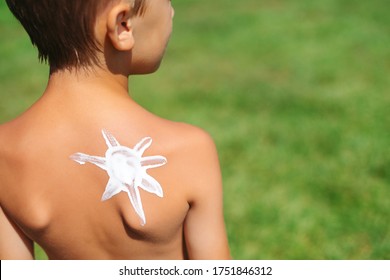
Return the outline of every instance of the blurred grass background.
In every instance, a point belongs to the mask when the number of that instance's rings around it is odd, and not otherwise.
[[[224,181],[225,218],[232,252],[234,259],[390,259],[390,119],[388,111],[390,104],[390,18],[388,14],[389,3],[385,0],[358,1],[346,0],[262,0],[178,0],[173,2],[176,11],[174,32],[161,69],[154,75],[131,77],[132,96],[142,105],[157,114],[169,119],[191,123],[207,130],[215,140],[219,151]],[[40,96],[46,82],[48,70],[46,66],[38,64],[36,51],[31,47],[28,37],[0,1],[0,122],[4,122],[18,115]],[[38,258],[45,258],[44,254],[37,248]]]

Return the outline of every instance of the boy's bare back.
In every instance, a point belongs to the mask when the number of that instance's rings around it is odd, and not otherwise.
[[[43,96],[28,110],[18,118],[0,126],[0,259],[24,259],[33,257],[33,242],[39,243],[51,259],[219,259],[230,258],[222,211],[222,186],[217,155],[213,142],[207,133],[195,127],[162,119],[146,111],[130,98],[127,91],[127,79],[109,71],[97,70],[96,75],[65,70],[52,73]],[[107,147],[101,133],[102,128],[110,131],[122,145],[131,148],[147,135],[153,139],[152,145],[145,151],[144,156],[162,155],[168,160],[167,164],[147,171],[162,187],[164,195],[160,197],[140,189],[141,198],[146,218],[146,225],[142,225],[126,193],[122,192],[103,202],[101,198],[109,179],[107,172],[92,164],[79,165],[69,157],[77,152],[104,157]]]

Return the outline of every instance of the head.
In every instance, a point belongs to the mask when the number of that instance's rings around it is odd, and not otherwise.
[[[147,41],[153,42],[159,40],[158,36],[166,37],[167,42],[171,31],[160,30],[168,34],[158,34],[160,29],[152,23],[162,16],[158,10],[160,6],[170,4],[170,0],[40,0],[6,0],[10,9],[23,26],[29,35],[32,43],[37,47],[40,61],[48,62],[52,71],[67,69],[85,68],[99,66],[103,63],[114,64],[108,60],[113,59],[123,64],[124,58],[128,59],[127,64],[129,70],[127,74],[153,72],[157,67],[142,67],[142,63],[149,63],[147,56],[151,50]],[[160,61],[155,62],[158,66]],[[146,58],[142,57],[144,52]],[[115,59],[116,55],[120,57]]]

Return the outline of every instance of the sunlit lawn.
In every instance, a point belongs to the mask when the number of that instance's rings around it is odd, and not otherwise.
[[[386,0],[358,1],[340,0],[298,1],[250,0],[235,1],[229,0],[178,0],[173,3],[176,8],[174,33],[162,67],[156,74],[131,78],[132,95],[139,103],[159,115],[174,120],[188,122],[204,128],[213,136],[218,147],[224,179],[226,221],[233,257],[237,259],[390,259],[390,117],[388,113],[390,105],[390,21]],[[0,1],[0,123],[8,120],[20,113],[38,98],[44,87],[48,69],[37,63],[36,54],[24,32],[8,13],[4,3]]]

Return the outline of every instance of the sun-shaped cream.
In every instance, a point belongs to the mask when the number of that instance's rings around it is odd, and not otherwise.
[[[152,177],[146,173],[147,169],[161,166],[167,163],[166,158],[158,155],[154,156],[142,157],[145,150],[150,147],[152,140],[150,137],[143,138],[139,143],[135,145],[133,149],[120,145],[113,135],[102,129],[102,133],[108,147],[104,157],[92,156],[81,153],[74,153],[70,158],[80,164],[84,164],[88,162],[94,164],[107,172],[110,177],[102,197],[102,201],[107,200],[122,191],[127,193],[131,203],[134,209],[141,221],[141,225],[145,225],[146,221],[139,190],[140,188],[163,198],[163,191],[160,184]]]

